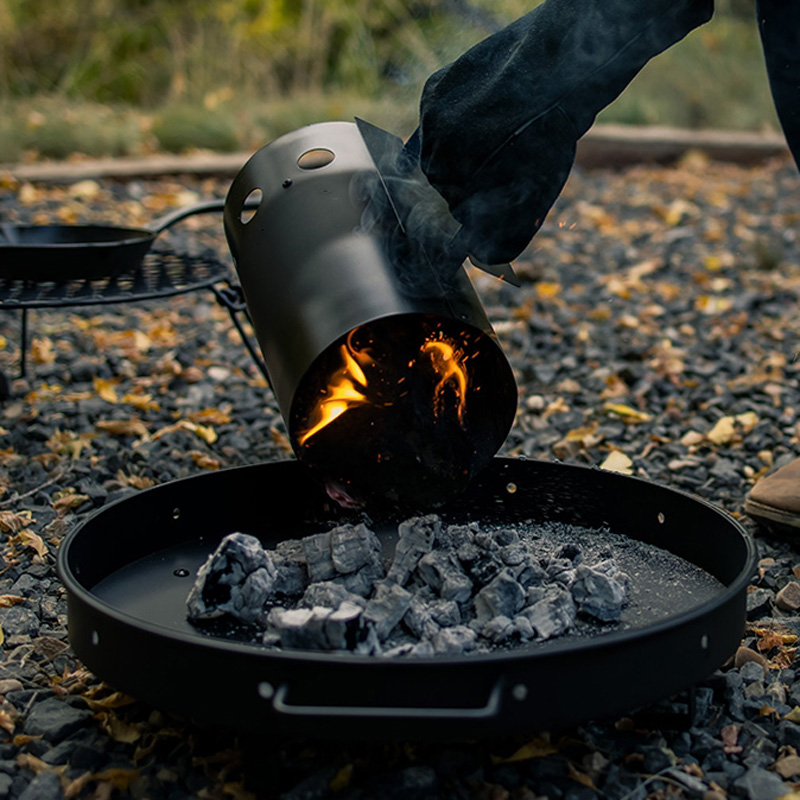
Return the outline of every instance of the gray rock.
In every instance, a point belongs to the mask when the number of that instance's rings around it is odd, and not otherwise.
[[[526,592],[508,570],[503,570],[487,585],[475,595],[475,609],[478,623],[483,624],[492,617],[500,615],[512,618],[524,606],[526,598]]]
[[[41,736],[49,742],[57,743],[87,724],[92,717],[92,712],[87,709],[74,708],[56,697],[51,697],[34,704],[25,721],[24,728],[25,733],[32,736]]]
[[[749,800],[774,800],[791,792],[791,786],[786,783],[776,773],[760,767],[751,767],[742,775],[734,780],[731,787],[733,794],[745,797]]]
[[[9,775],[4,773],[0,773],[0,797],[6,797],[10,795],[12,787],[13,782],[13,778]]]
[[[380,583],[377,587],[374,597],[368,601],[363,613],[364,621],[372,624],[379,640],[384,641],[395,627],[406,614],[411,604],[412,594],[396,584]]]
[[[18,635],[24,635],[35,636],[39,633],[40,623],[39,618],[31,609],[27,608],[23,605],[17,605],[9,608],[0,608],[0,626],[7,637]]]
[[[356,572],[369,564],[380,563],[381,553],[381,544],[374,532],[361,523],[357,525],[344,525],[333,529],[330,534],[331,557],[336,571],[341,574],[348,574]]]
[[[400,523],[398,527],[399,538],[397,543],[393,560],[387,574],[387,578],[399,584],[404,585],[424,555],[431,552],[436,537],[441,534],[441,519],[436,515],[428,515],[421,517],[415,517]]]
[[[19,800],[59,800],[64,797],[59,777],[54,773],[45,771],[34,777],[33,779],[19,796]]]

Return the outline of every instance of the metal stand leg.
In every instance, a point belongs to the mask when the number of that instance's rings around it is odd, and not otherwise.
[[[265,379],[269,383],[269,377],[265,363],[249,337],[244,330],[238,314],[242,311],[249,319],[249,315],[241,287],[229,284],[228,286],[221,288],[215,285],[211,287],[218,302],[228,310],[232,321],[240,335],[251,357]]]
[[[20,378],[26,378],[27,366],[27,337],[28,321],[27,316],[28,308],[21,308],[21,322],[20,345]]]

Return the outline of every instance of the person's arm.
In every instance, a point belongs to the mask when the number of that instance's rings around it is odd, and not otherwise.
[[[479,44],[428,79],[421,100],[419,140],[421,166],[432,185],[444,196],[457,220],[462,223],[471,254],[486,263],[499,263],[513,259],[527,246],[562,189],[574,161],[576,141],[590,128],[598,112],[616,98],[648,60],[670,46],[713,15],[713,0],[547,0],[541,6]]]
[[[800,3],[796,0],[757,0],[756,7],[758,24],[774,103],[790,149],[800,170]]]

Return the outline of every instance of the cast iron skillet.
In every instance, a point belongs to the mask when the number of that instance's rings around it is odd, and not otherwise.
[[[69,638],[78,657],[104,681],[157,707],[179,711],[199,720],[269,733],[295,732],[318,737],[428,737],[462,739],[553,728],[626,711],[676,693],[709,675],[735,651],[741,640],[746,614],[746,588],[754,568],[755,552],[752,542],[729,515],[700,499],[650,482],[602,470],[550,462],[495,458],[467,493],[444,511],[449,521],[509,524],[558,520],[593,528],[606,525],[613,531],[663,547],[713,574],[722,584],[717,594],[678,613],[669,603],[658,620],[591,638],[566,638],[479,655],[389,659],[345,653],[276,650],[201,634],[187,622],[185,601],[196,570],[224,535],[236,530],[259,535],[267,546],[327,529],[344,517],[298,461],[268,463],[203,474],[154,487],[99,510],[69,534],[59,550],[58,569],[68,594]],[[375,518],[371,525],[390,549],[396,521]]]
[[[223,210],[226,201],[220,198],[177,209],[142,228],[120,227],[96,224],[78,225],[18,225],[0,221],[0,278],[38,282],[104,278],[113,277],[138,266],[160,233],[175,223],[189,216],[206,212]]]

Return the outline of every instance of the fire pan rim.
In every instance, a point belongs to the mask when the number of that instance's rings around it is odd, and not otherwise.
[[[197,698],[180,698],[182,683],[199,658],[209,659],[199,670],[210,669],[210,664],[234,663],[249,675],[280,687],[292,675],[318,676],[321,667],[350,676],[349,681],[386,683],[396,677],[426,686],[428,681],[447,683],[457,671],[460,682],[497,688],[541,672],[575,672],[579,661],[589,670],[591,663],[624,663],[626,670],[644,660],[643,651],[678,646],[683,652],[663,680],[675,692],[709,675],[731,655],[740,642],[745,620],[745,594],[757,557],[754,541],[740,524],[724,510],[694,495],[637,477],[622,475],[581,465],[567,465],[556,462],[496,457],[475,482],[493,500],[510,482],[545,474],[577,481],[593,479],[601,494],[622,489],[636,502],[652,506],[654,493],[661,501],[647,511],[666,510],[668,519],[679,506],[705,518],[704,537],[713,526],[730,542],[719,557],[729,561],[722,589],[710,600],[684,612],[638,628],[606,633],[595,638],[564,638],[533,649],[524,646],[482,654],[393,659],[344,653],[270,650],[259,645],[214,638],[201,633],[186,634],[167,625],[141,619],[99,598],[93,591],[98,584],[82,573],[74,558],[89,547],[86,541],[105,542],[107,550],[118,551],[119,537],[104,524],[106,517],[137,516],[131,509],[145,509],[157,502],[166,514],[176,502],[204,496],[201,489],[220,483],[245,484],[247,480],[272,473],[306,488],[313,485],[303,465],[293,460],[237,467],[171,481],[111,503],[92,514],[69,533],[58,553],[58,574],[68,593],[70,640],[77,655],[104,680],[146,701],[154,691],[162,705],[178,704],[178,710],[194,709]],[[152,651],[131,659],[153,664],[152,675],[141,675],[141,663],[132,687],[127,654],[131,641],[139,641]],[[606,713],[609,698],[596,698],[598,711],[571,702],[560,716],[575,721]],[[650,679],[632,691],[634,700],[663,698],[668,692],[647,687],[658,682]],[[283,717],[276,708],[269,720],[283,724],[308,723],[308,717]],[[711,647],[700,653],[700,633],[711,636]],[[166,667],[158,664],[159,648],[168,654]],[[93,641],[99,628],[104,647]],[[216,545],[216,538],[209,536],[208,552]],[[162,683],[169,684],[169,694],[162,696]],[[527,488],[520,484],[511,501]],[[517,715],[525,704],[516,703]],[[652,670],[665,672],[659,663]],[[552,720],[543,711],[545,724]],[[684,640],[691,633],[692,643]]]

